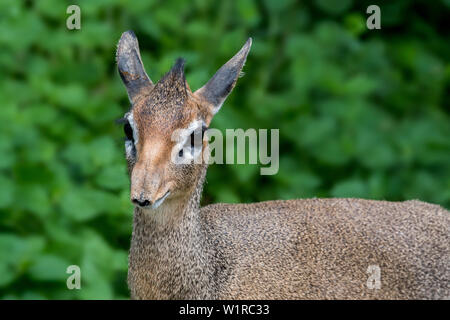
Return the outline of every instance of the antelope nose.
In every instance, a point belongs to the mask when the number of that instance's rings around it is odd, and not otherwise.
[[[139,205],[141,207],[146,207],[150,205],[151,203],[150,201],[145,199],[146,200],[139,200],[135,198],[135,199],[132,200],[133,203]]]

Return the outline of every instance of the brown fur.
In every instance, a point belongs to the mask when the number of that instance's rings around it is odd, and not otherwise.
[[[207,125],[235,84],[250,47],[248,41],[244,48],[220,70],[207,85],[193,94],[186,83],[180,60],[168,74],[155,85],[148,79],[142,89],[142,76],[135,83],[132,74],[124,79],[133,107],[131,111],[139,134],[135,157],[128,157],[131,181],[131,197],[143,197],[153,203],[170,189],[170,196],[156,209],[136,207],[134,213],[133,231],[129,259],[128,281],[132,298],[137,299],[450,299],[450,253],[449,246],[450,216],[448,211],[438,206],[418,201],[392,202],[355,199],[313,199],[265,202],[250,204],[215,204],[200,208],[200,201],[207,165],[203,164],[178,165],[171,162],[169,153],[176,144],[169,139],[174,129],[185,128],[192,120],[202,119]],[[136,69],[139,75],[146,75],[138,59],[127,63],[128,51],[138,50],[136,38],[126,32],[119,44],[118,57],[126,67],[118,66],[121,73]],[[369,289],[366,284],[369,276],[366,272],[369,265],[378,265],[381,270],[381,289]],[[203,141],[203,151],[207,152],[207,142]]]

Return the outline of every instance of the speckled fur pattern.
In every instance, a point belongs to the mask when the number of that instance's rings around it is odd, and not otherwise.
[[[356,199],[306,199],[304,200],[274,201],[251,204],[230,205],[220,204],[205,207],[201,211],[201,217],[206,221],[205,226],[214,226],[208,235],[221,245],[223,256],[230,257],[227,261],[228,276],[218,298],[245,299],[433,299],[450,298],[449,249],[449,213],[438,206],[417,201],[391,202]],[[366,272],[369,265],[378,265],[381,270],[381,289],[369,289],[366,284],[368,276]]]
[[[312,199],[264,202],[249,204],[214,204],[202,208],[198,207],[201,190],[200,184],[178,223],[160,228],[151,217],[147,217],[140,209],[136,209],[130,257],[129,281],[132,297],[136,299],[450,299],[450,289],[449,212],[439,206],[418,201],[392,202],[357,199]],[[369,265],[378,265],[381,270],[381,289],[369,289],[366,284],[369,275],[366,272]]]
[[[251,45],[250,38],[238,53],[218,71],[206,85],[193,93],[185,81],[182,60],[178,60],[173,69],[154,85],[144,72],[135,35],[129,31],[122,36],[118,48],[118,67],[132,103],[132,113],[139,137],[133,147],[136,151],[127,156],[131,185],[131,197],[145,197],[153,203],[170,189],[170,196],[156,209],[136,207],[134,211],[133,230],[129,255],[128,282],[132,299],[450,299],[450,213],[440,206],[417,201],[393,202],[356,199],[312,199],[264,202],[249,204],[214,204],[200,208],[200,201],[207,168],[206,164],[178,165],[170,162],[169,154],[174,145],[169,136],[175,129],[185,128],[194,120],[201,120],[209,126],[211,120],[235,85]],[[370,289],[367,285],[368,275],[367,270],[370,265],[379,266],[381,273],[381,289]],[[204,152],[209,148],[204,140]]]

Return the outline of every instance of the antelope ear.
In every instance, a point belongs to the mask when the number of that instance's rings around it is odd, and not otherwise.
[[[240,74],[242,68],[245,62],[253,40],[249,38],[239,52],[218,70],[212,78],[202,87],[195,92],[195,94],[205,99],[212,107],[211,113],[214,114],[218,112],[223,103],[234,87]]]
[[[126,87],[129,98],[132,104],[135,101],[138,94],[144,90],[151,89],[154,85],[146,73],[141,58],[139,48],[138,41],[133,31],[130,30],[123,33],[119,41],[116,55],[116,59],[119,73]]]

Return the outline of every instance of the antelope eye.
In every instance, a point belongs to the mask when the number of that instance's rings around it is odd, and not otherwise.
[[[127,139],[132,141],[134,142],[133,134],[133,130],[129,122],[127,121],[124,125],[124,132],[125,134]]]

